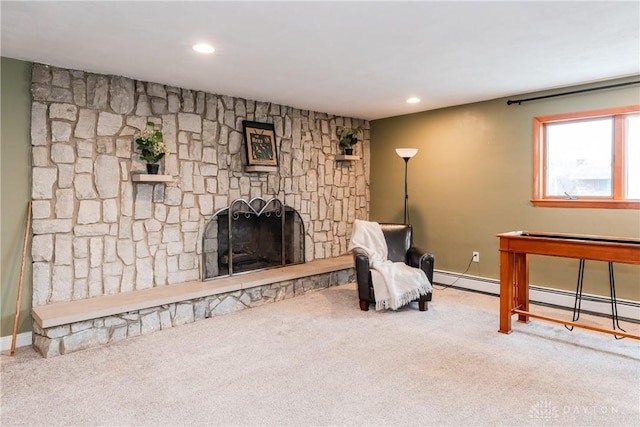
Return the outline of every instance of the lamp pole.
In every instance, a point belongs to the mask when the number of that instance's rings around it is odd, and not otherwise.
[[[411,158],[417,154],[418,149],[410,148],[400,148],[396,149],[396,153],[405,161],[404,189],[404,224],[408,224],[409,219],[408,204],[408,162]]]
[[[408,224],[408,162],[410,158],[411,157],[403,157],[403,158],[405,162],[405,168],[404,189],[404,224]]]

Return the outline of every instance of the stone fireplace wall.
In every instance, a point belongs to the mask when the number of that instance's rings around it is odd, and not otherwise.
[[[116,76],[110,76],[34,64],[32,71],[32,113],[31,120],[33,227],[33,305],[38,306],[201,279],[202,234],[204,226],[218,209],[225,207],[237,198],[276,197],[298,210],[305,225],[305,259],[309,261],[345,254],[354,219],[367,219],[369,210],[369,122],[275,104],[201,92]],[[242,120],[274,123],[280,168],[274,173],[248,173],[244,171],[245,160]],[[143,172],[145,167],[136,152],[133,136],[150,120],[160,126],[171,152],[163,161],[160,172],[173,176],[173,182],[153,184],[132,182],[132,175]],[[335,131],[337,125],[360,126],[364,128],[364,141],[355,147],[362,160],[351,162],[337,161],[338,147]]]

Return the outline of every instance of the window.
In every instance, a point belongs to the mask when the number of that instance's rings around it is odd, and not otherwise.
[[[532,202],[535,206],[639,209],[640,205],[640,105],[613,109],[539,117],[534,118],[534,189]]]

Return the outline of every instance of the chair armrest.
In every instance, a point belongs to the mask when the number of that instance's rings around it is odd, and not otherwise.
[[[356,274],[359,283],[363,278],[362,282],[367,282],[369,274],[370,267],[370,263],[368,255],[365,251],[359,248],[354,248],[352,251],[353,256],[356,269]]]
[[[368,255],[365,251],[359,248],[354,248],[352,252],[355,264],[356,272],[356,278],[359,296],[360,300],[370,301],[370,292],[369,288],[370,284],[370,263]]]
[[[407,254],[407,264],[413,267],[419,268],[424,271],[430,283],[433,283],[434,265],[435,258],[433,254],[426,252],[424,252],[415,247],[411,247]]]

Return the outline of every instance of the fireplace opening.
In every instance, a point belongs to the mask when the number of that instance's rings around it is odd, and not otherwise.
[[[235,200],[230,206],[217,212],[205,228],[203,249],[204,265],[203,279],[207,280],[217,277],[304,262],[304,225],[298,211],[285,205],[276,198],[265,201],[261,198],[255,198],[247,202],[242,199]]]

